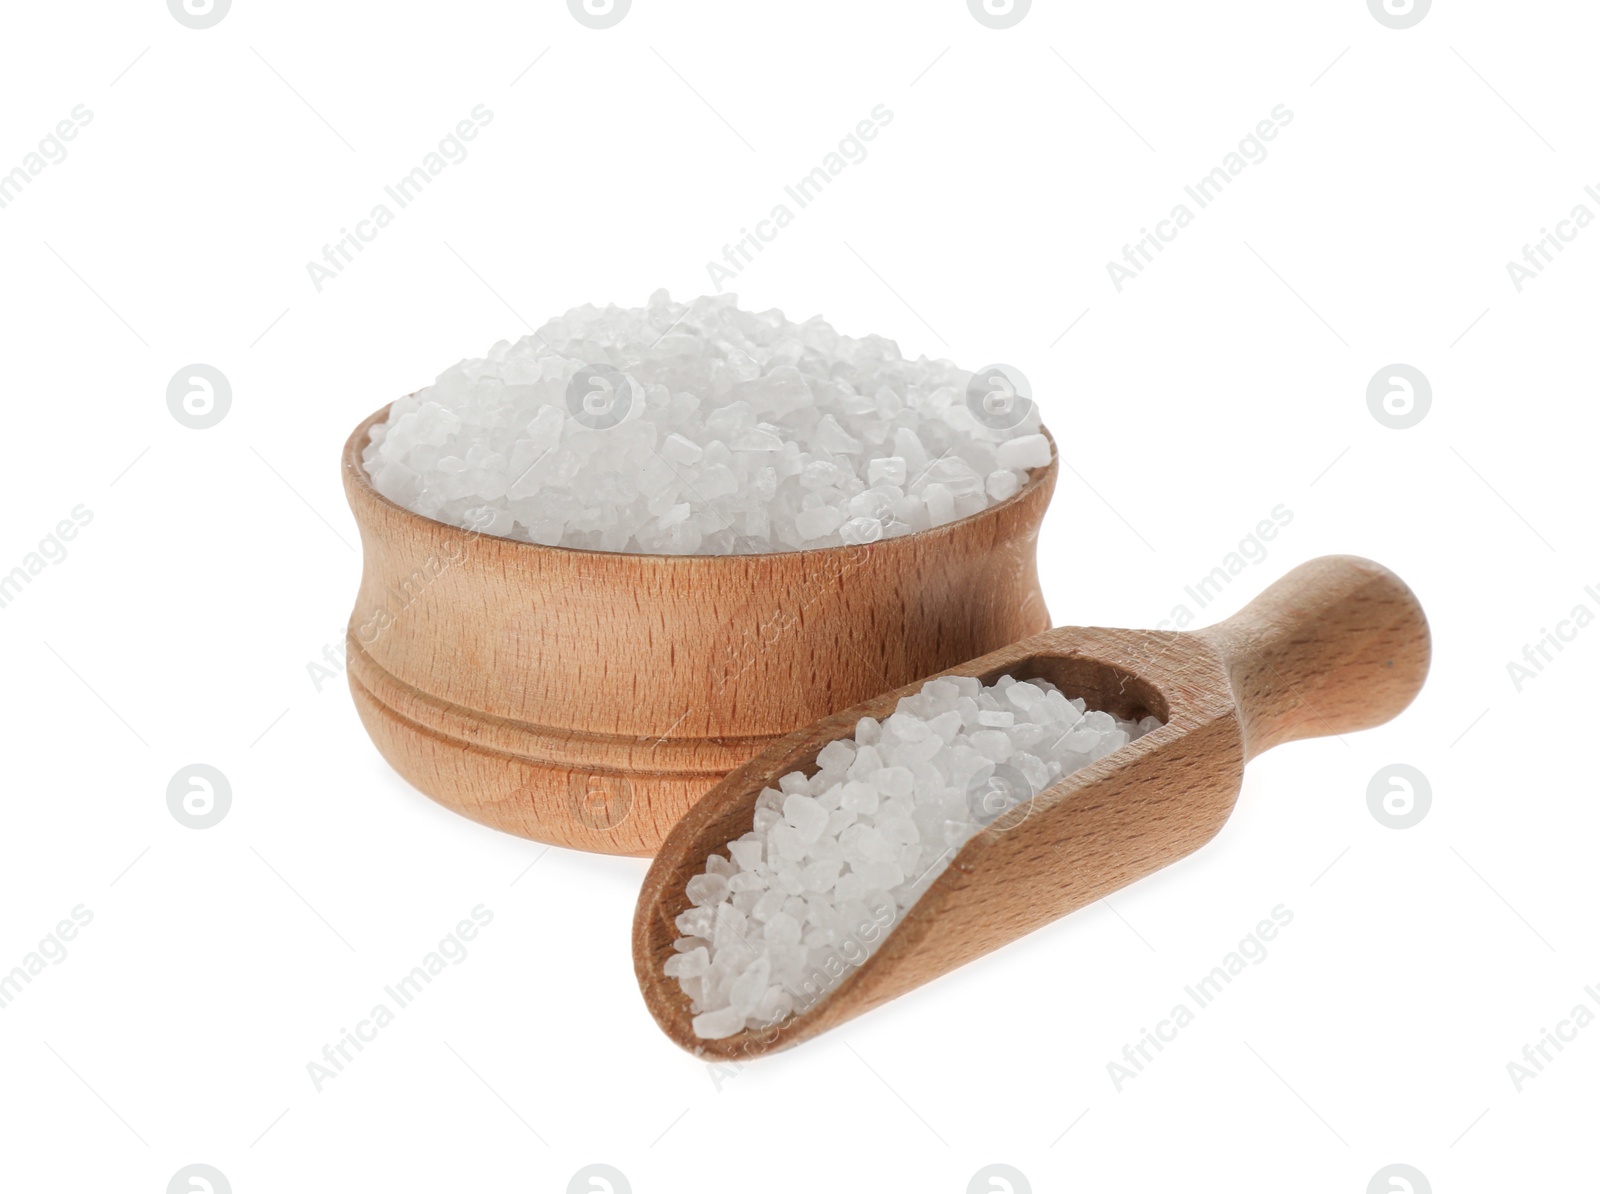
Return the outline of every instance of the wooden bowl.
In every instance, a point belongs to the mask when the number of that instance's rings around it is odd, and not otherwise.
[[[387,406],[356,427],[343,450],[343,480],[363,543],[364,570],[348,632],[348,676],[357,708],[378,750],[400,775],[439,803],[489,826],[552,844],[615,854],[652,855],[675,822],[714,784],[790,732],[835,712],[1047,629],[1051,625],[1035,570],[1035,539],[1056,480],[1057,462],[1034,470],[1019,493],[966,519],[868,545],[740,556],[666,556],[549,547],[477,533],[417,514],[386,499],[373,488],[361,459],[370,428],[387,417]]]

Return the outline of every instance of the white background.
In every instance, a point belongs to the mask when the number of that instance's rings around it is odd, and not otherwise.
[[[1596,784],[1586,759],[1599,629],[1588,628],[1519,692],[1506,665],[1600,584],[1592,527],[1597,230],[1586,230],[1519,294],[1505,266],[1600,183],[1592,135],[1593,6],[1443,1],[1414,29],[1388,29],[1358,0],[1304,4],[1041,4],[1012,30],[985,29],[957,2],[763,4],[643,0],[612,30],[586,29],[560,3],[384,4],[239,1],[214,29],[185,29],[159,1],[8,5],[0,48],[0,171],[12,168],[79,103],[94,119],[0,214],[5,400],[3,572],[81,503],[94,519],[0,615],[5,685],[5,819],[0,841],[0,970],[18,964],[76,904],[94,920],[0,1015],[0,1186],[158,1193],[183,1165],[211,1163],[240,1191],[562,1189],[586,1163],[615,1165],[634,1190],[963,1190],[985,1164],[1014,1165],[1033,1188],[1362,1191],[1385,1164],[1415,1165],[1437,1190],[1573,1189],[1592,1181],[1600,1025],[1588,1028],[1518,1093],[1506,1066],[1600,984],[1593,916]],[[1031,378],[1064,459],[1040,554],[1056,623],[1154,626],[1280,502],[1294,521],[1199,620],[1226,615],[1296,562],[1335,550],[1378,558],[1411,582],[1433,620],[1435,668],[1415,706],[1374,732],[1285,746],[1252,763],[1235,816],[1214,843],[1181,864],[802,1048],[719,1075],[668,1043],[642,1008],[628,952],[640,860],[588,856],[500,835],[447,813],[394,777],[364,736],[340,676],[316,689],[306,666],[341,637],[361,566],[336,467],[348,429],[378,406],[570,305],[706,292],[707,265],[880,103],[895,114],[876,142],[736,280],[740,299],[966,363],[1012,362]],[[305,1068],[478,903],[495,914],[470,951],[319,1094]],[[1255,965],[1120,1094],[1105,1068],[1278,903],[1295,918]],[[320,294],[305,268],[479,103],[495,118],[449,169]],[[1294,119],[1247,170],[1120,294],[1105,268],[1280,103]],[[196,832],[168,815],[166,782],[193,761],[219,766],[233,786],[227,819]],[[167,380],[192,361],[224,371],[234,404],[218,427],[191,431],[167,413]],[[1418,426],[1393,431],[1368,413],[1368,379],[1398,361],[1430,378],[1434,404]],[[1434,804],[1419,826],[1397,832],[1367,811],[1368,780],[1395,761],[1427,775]]]

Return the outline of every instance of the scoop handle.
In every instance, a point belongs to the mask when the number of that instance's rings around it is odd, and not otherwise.
[[[1242,724],[1247,759],[1281,743],[1307,737],[1336,735],[1379,725],[1401,712],[1417,695],[1429,670],[1431,643],[1427,619],[1415,594],[1397,575],[1373,561],[1347,554],[1316,558],[1293,569],[1229,619],[1197,632],[1222,654]]]

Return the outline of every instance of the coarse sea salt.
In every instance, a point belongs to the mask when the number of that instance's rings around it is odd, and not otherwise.
[[[1158,727],[1159,718],[1126,721],[1067,697],[1050,682],[1003,676],[988,688],[975,678],[951,677],[930,681],[882,721],[862,718],[853,737],[832,741],[819,752],[814,773],[791,772],[757,798],[753,829],[707,858],[704,870],[686,883],[691,907],[675,920],[680,934],[663,972],[677,980],[692,1006],[692,1030],[701,1038],[725,1038],[746,1028],[764,1028],[805,1009],[878,946],[891,926],[923,894],[966,841],[1067,775]]]
[[[904,358],[889,339],[844,337],[818,317],[794,324],[777,311],[745,312],[731,294],[678,303],[659,290],[642,309],[577,307],[514,344],[502,340],[483,359],[461,361],[423,390],[395,401],[386,420],[373,427],[362,459],[378,492],[417,513],[477,532],[543,544],[607,551],[673,554],[750,554],[868,543],[965,518],[1014,495],[1053,454],[1030,399],[993,406],[972,373],[946,361]]]

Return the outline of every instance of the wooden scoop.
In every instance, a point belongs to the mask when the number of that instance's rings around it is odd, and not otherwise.
[[[756,796],[788,771],[812,771],[820,748],[852,734],[859,717],[887,718],[901,697],[920,691],[922,680],[790,733],[712,788],[669,833],[647,873],[636,910],[633,945],[636,973],[648,1008],[669,1037],[698,1056],[744,1059],[800,1043],[1131,883],[1190,853],[1217,834],[1235,804],[1246,760],[1284,741],[1366,729],[1391,719],[1415,698],[1430,666],[1430,629],[1416,597],[1398,577],[1376,563],[1353,556],[1328,556],[1301,565],[1221,624],[1191,633],[1093,628],[1055,628],[942,673],[993,681],[1002,675],[1050,680],[1069,696],[1129,720],[1153,714],[1165,724],[1057,783],[976,833],[891,929],[864,927],[862,939],[881,946],[794,992],[796,1012],[778,1024],[710,1041],[693,1035],[689,1000],[662,968],[680,934],[673,920],[689,906],[684,886],[714,852],[752,828]]]

